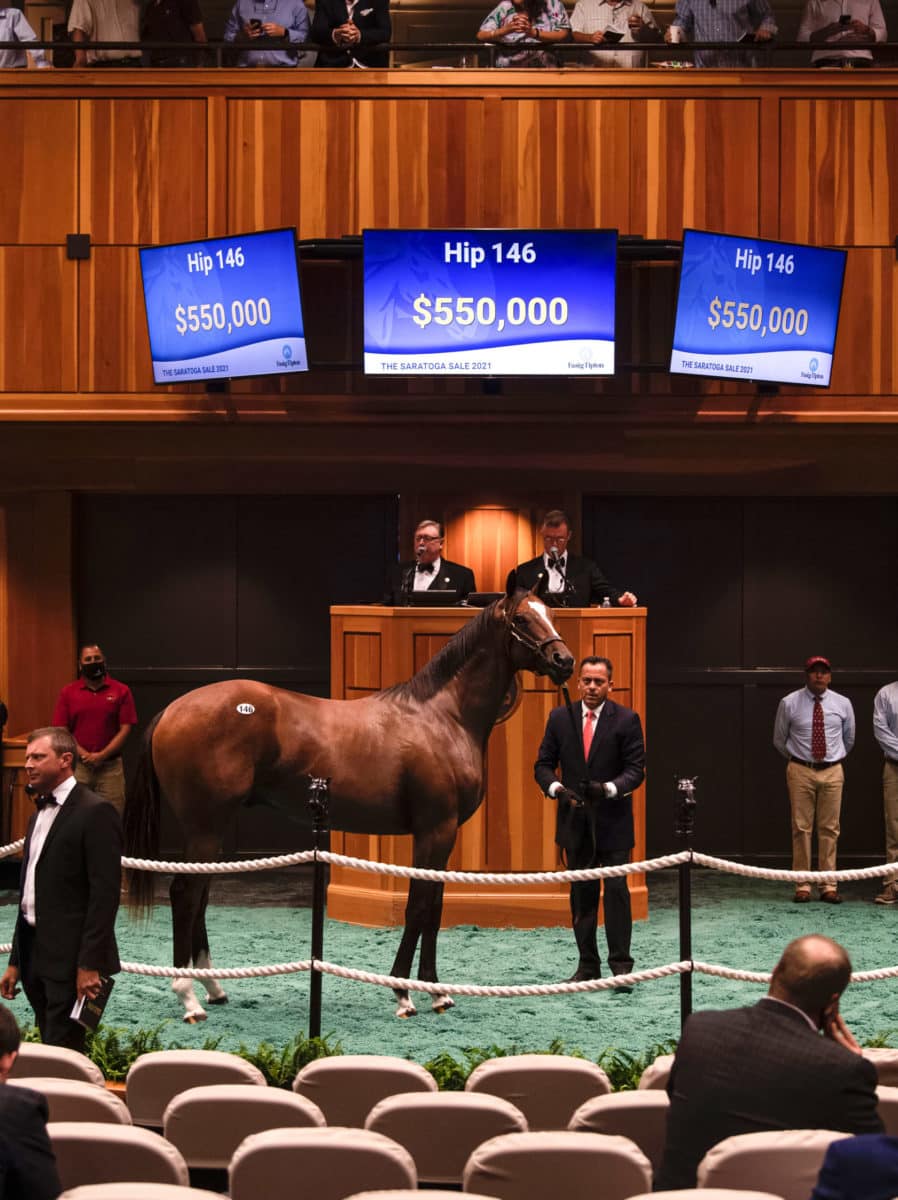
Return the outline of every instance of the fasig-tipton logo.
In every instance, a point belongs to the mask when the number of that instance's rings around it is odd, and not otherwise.
[[[299,364],[293,362],[293,348],[288,344],[282,345],[282,358],[276,361],[277,367],[283,370],[295,369],[299,369]]]
[[[823,376],[819,371],[819,361],[816,357],[812,357],[809,361],[808,366],[808,370],[800,372],[801,378],[809,380],[822,380]]]

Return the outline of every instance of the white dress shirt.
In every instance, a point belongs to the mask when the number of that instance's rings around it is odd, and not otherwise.
[[[441,567],[441,558],[437,557],[432,564],[432,572],[418,570],[418,564],[415,565],[413,588],[414,591],[423,591],[429,589],[432,582],[436,579]]]
[[[598,722],[604,707],[604,701],[592,711],[581,701],[581,737],[586,728],[590,713],[595,715],[595,723],[593,729],[593,741],[595,739]],[[563,788],[563,784],[557,780],[549,786],[547,795],[554,798]],[[618,793],[615,783],[609,781],[603,784],[609,797],[616,797]]]
[[[27,923],[34,928],[36,924],[36,909],[35,880],[36,868],[47,837],[60,809],[77,783],[74,774],[53,789],[52,794],[56,800],[56,804],[47,806],[38,812],[32,832],[21,903],[21,911]]]
[[[543,557],[548,576],[547,592],[556,594],[563,592],[565,588],[565,581],[567,566],[567,552],[558,556],[555,561],[560,564],[561,570],[557,569],[554,565],[550,565],[549,556],[544,553]]]

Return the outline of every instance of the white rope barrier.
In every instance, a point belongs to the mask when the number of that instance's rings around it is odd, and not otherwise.
[[[121,968],[125,973],[154,977],[169,978],[179,978],[186,977],[199,980],[210,979],[248,979],[311,971],[313,967],[313,960],[307,959],[292,962],[254,967],[232,968],[196,968],[163,966],[126,962],[121,962]]]
[[[672,855],[609,867],[575,870],[520,873],[496,872],[443,871],[384,864],[324,851],[318,857],[330,864],[378,874],[440,882],[483,884],[528,884],[582,882],[606,878],[612,878],[653,871],[675,866],[689,859],[689,851],[683,851]]]
[[[159,873],[174,874],[234,874],[273,869],[312,862],[315,858],[315,850],[307,850],[290,854],[237,861],[217,862],[195,862],[163,861],[122,856],[121,863],[123,868]]]
[[[896,873],[895,863],[889,863],[870,867],[829,872],[814,871],[800,872],[757,867],[738,863],[695,852],[692,859],[696,864],[727,873],[754,878],[786,882],[793,881],[827,883],[876,879]]]
[[[22,850],[24,846],[25,839],[23,838],[12,843],[2,847],[0,847],[0,859],[12,856]]]

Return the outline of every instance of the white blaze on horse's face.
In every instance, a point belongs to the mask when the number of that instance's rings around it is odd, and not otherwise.
[[[560,641],[562,640],[556,629],[550,617],[548,608],[542,601],[531,599],[530,604],[531,608],[543,619],[553,637]]]

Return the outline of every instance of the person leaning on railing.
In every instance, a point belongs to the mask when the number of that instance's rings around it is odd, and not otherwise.
[[[640,0],[618,0],[609,4],[609,0],[577,0],[571,19],[574,41],[594,46],[614,43],[661,42],[661,35],[651,10]],[[634,50],[600,50],[589,55],[591,65],[601,67],[637,68],[647,65],[645,52]]]
[[[239,48],[238,65],[244,67],[292,67],[314,65],[315,52],[303,52],[295,48],[295,44],[308,42],[310,32],[310,19],[308,10],[302,0],[237,0],[226,24],[223,37],[226,42],[234,42]],[[285,39],[289,44],[281,44]]]
[[[389,67],[389,50],[376,48],[391,40],[392,31],[388,0],[316,0],[310,39],[321,46],[316,63],[319,67],[341,67],[358,66],[372,68]]]
[[[142,40],[146,42],[167,43],[185,43],[192,40],[198,44],[205,44],[207,40],[199,0],[149,0],[143,13],[141,32]],[[149,49],[148,54],[149,65],[162,68],[188,68],[201,65],[201,52],[194,53],[189,50],[164,45]]]
[[[827,48],[814,51],[811,56],[812,65],[817,68],[834,67],[857,67],[868,68],[873,65],[873,55],[867,47],[870,43],[887,41],[887,30],[879,0],[806,0],[796,40],[817,45],[825,43]]]
[[[689,41],[697,43],[705,42],[758,43],[766,42],[776,36],[777,26],[768,0],[722,0],[677,0],[674,19],[665,34],[665,40],[669,42]],[[695,67],[748,67],[756,65],[756,55],[735,50],[695,50],[694,59]]]
[[[555,43],[567,40],[570,34],[570,22],[561,0],[501,0],[483,21],[477,34],[477,41],[510,44],[522,43],[522,48],[513,52],[497,54],[495,65],[501,67],[541,67],[557,65],[556,56],[549,51],[531,47],[535,44]]]
[[[68,29],[73,42],[139,42],[139,0],[74,0],[68,20]],[[74,67],[138,67],[142,65],[142,51],[135,45],[135,49],[109,49],[85,50],[76,48]]]
[[[16,42],[25,43],[37,41],[36,34],[20,10],[12,7],[0,6],[0,42]],[[0,50],[0,69],[13,68],[26,68],[28,64],[24,45],[22,49],[8,49]],[[35,64],[39,68],[46,68],[50,65],[43,50],[37,49],[31,51]]]

